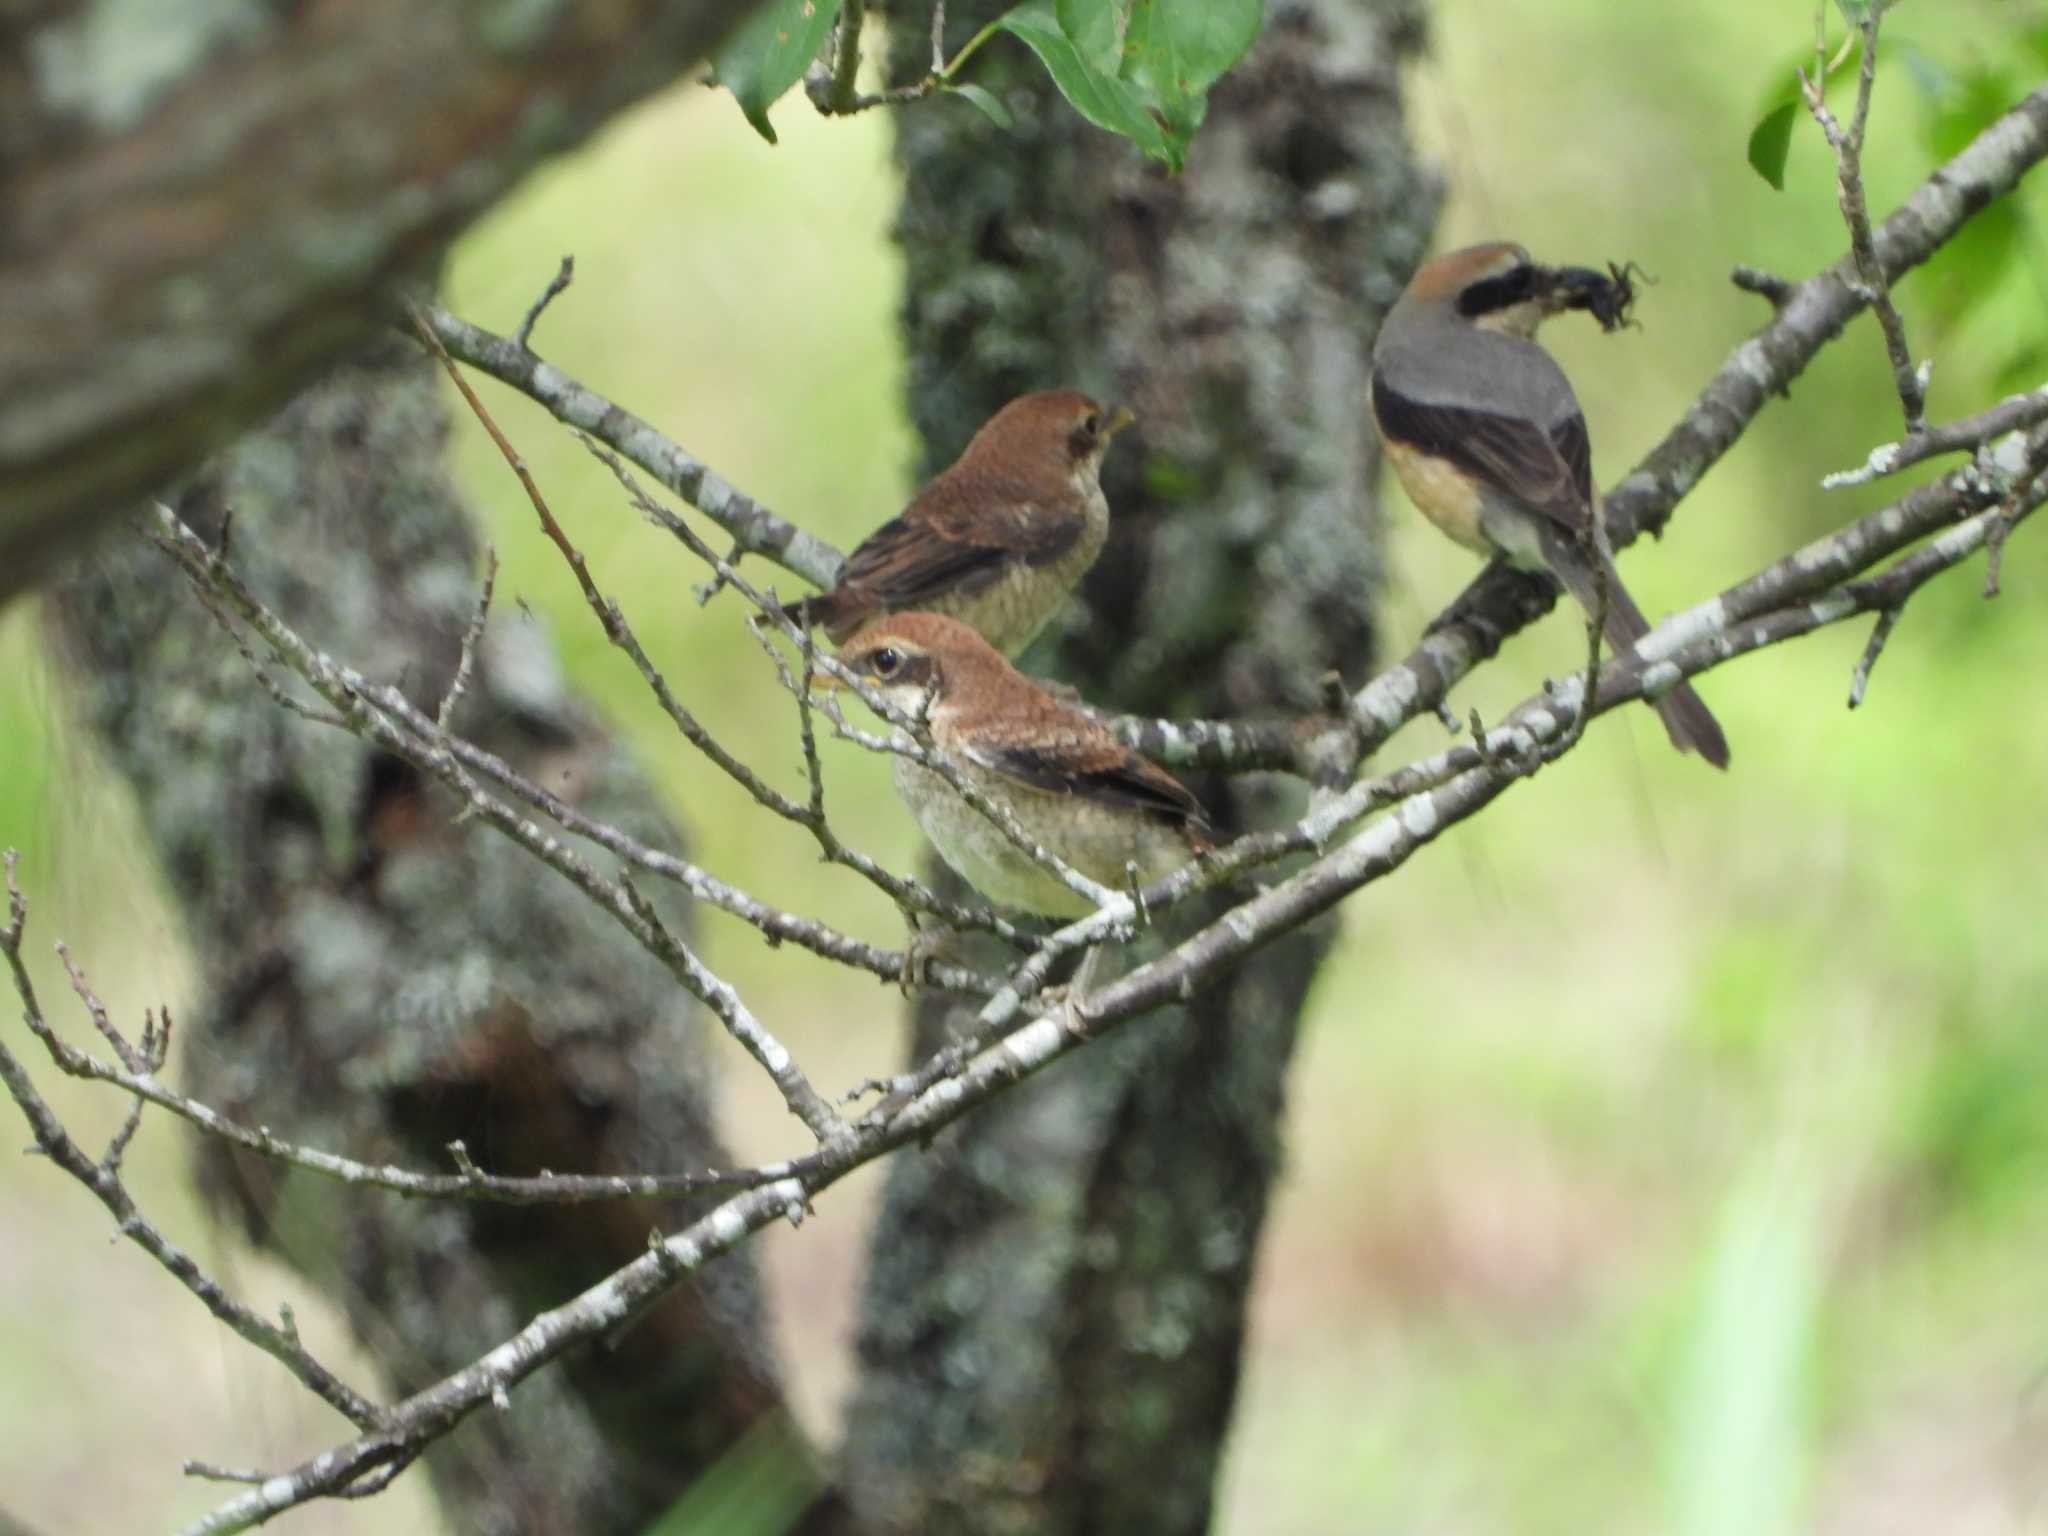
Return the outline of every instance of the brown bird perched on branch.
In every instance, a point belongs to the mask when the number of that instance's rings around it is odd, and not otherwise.
[[[1105,727],[1051,695],[1016,670],[972,628],[954,618],[921,612],[890,616],[865,627],[841,648],[838,659],[905,714],[925,721],[933,743],[978,791],[1007,810],[1027,836],[1075,870],[1112,889],[1126,889],[1134,873],[1140,886],[1165,877],[1210,844],[1200,803],[1181,782],[1118,742]],[[997,905],[1058,916],[1080,916],[1093,910],[1087,900],[1038,865],[936,771],[899,755],[893,766],[895,788],[946,864]]]
[[[1540,266],[1517,244],[1491,243],[1449,252],[1422,265],[1383,323],[1374,350],[1371,410],[1387,456],[1412,500],[1439,529],[1461,544],[1526,568],[1549,570],[1591,615],[1599,613],[1604,579],[1606,640],[1616,652],[1629,653],[1650,626],[1614,571],[1598,514],[1586,421],[1566,375],[1532,337],[1542,321],[1568,308],[1588,308],[1610,329],[1621,320],[1629,293],[1626,274]],[[1725,769],[1729,745],[1714,717],[1691,686],[1682,682],[1655,703],[1673,744]]]
[[[1102,551],[1110,513],[1098,479],[1101,462],[1115,435],[1133,420],[1129,412],[1069,390],[1022,395],[1002,408],[978,431],[957,460],[928,484],[900,515],[875,530],[847,559],[834,590],[784,607],[790,619],[822,627],[835,644],[842,644],[865,623],[888,614],[918,609],[950,615],[967,623],[1004,655],[1016,655],[1041,630]]]

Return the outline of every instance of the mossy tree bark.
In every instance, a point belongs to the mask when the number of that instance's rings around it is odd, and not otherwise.
[[[395,274],[429,270],[446,242],[545,157],[578,143],[620,109],[683,76],[741,17],[750,0],[473,0],[457,6],[370,0],[328,5],[212,0],[0,0],[0,603],[30,584],[62,548],[258,421],[390,319],[382,302]]]
[[[493,1172],[669,1170],[722,1165],[697,1012],[668,974],[586,899],[396,760],[278,708],[163,556],[140,538],[113,536],[52,589],[49,604],[76,698],[135,795],[200,967],[199,1007],[179,1024],[189,1090],[229,1114],[306,1143],[418,1168],[446,1168],[453,1139]],[[480,582],[478,542],[442,468],[445,414],[418,348],[398,338],[333,375],[209,466],[178,498],[178,511],[309,637],[432,711],[448,686]],[[742,1252],[678,1289],[617,1348],[581,1352],[437,1446],[428,1462],[455,1529],[501,1536],[636,1536],[700,1479],[766,1490],[800,1531],[842,1528],[783,1402],[752,1261]],[[644,1252],[650,1227],[681,1225],[694,1209],[684,1202],[517,1208],[397,1199],[281,1170],[203,1138],[201,1180],[217,1202],[338,1301],[398,1395],[466,1365],[547,1308]],[[455,727],[588,811],[657,845],[678,843],[622,751],[566,691],[545,636],[508,604],[488,627]]]
[[[1417,0],[1289,0],[1271,5],[1261,42],[1218,88],[1184,176],[1169,180],[1072,114],[1021,50],[991,51],[987,66],[1018,122],[1007,135],[955,104],[931,103],[898,117],[911,400],[931,469],[947,461],[991,410],[1022,390],[1071,383],[1132,405],[1139,446],[1112,453],[1106,477],[1116,523],[1077,620],[1026,662],[1106,706],[1167,715],[1250,713],[1311,705],[1332,669],[1356,681],[1369,663],[1378,560],[1374,446],[1364,404],[1371,336],[1427,242],[1437,202],[1403,133],[1398,67],[1420,39]],[[1205,1529],[1238,1378],[1247,1294],[1279,1151],[1284,1079],[1304,998],[1335,930],[1325,922],[1272,946],[1217,988],[1050,1071],[894,1167],[863,1302],[858,1383],[844,1460],[848,1493],[872,1531],[1194,1533]],[[1293,806],[1299,791],[1274,780],[1197,785],[1225,830],[1254,826]],[[921,17],[901,14],[895,75],[914,74],[926,47]],[[914,1052],[929,1051],[950,1023],[938,1004],[919,1009]],[[948,14],[961,37],[993,10],[985,4]]]

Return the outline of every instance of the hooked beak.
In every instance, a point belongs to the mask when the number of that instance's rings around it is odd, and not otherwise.
[[[1110,408],[1101,429],[1101,436],[1104,442],[1110,441],[1120,432],[1135,423],[1136,419],[1133,413],[1121,404]]]

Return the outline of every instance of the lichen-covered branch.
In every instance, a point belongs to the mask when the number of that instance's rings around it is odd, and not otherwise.
[[[261,418],[376,331],[389,285],[430,265],[437,250],[546,157],[575,145],[623,107],[682,76],[741,15],[747,0],[570,0],[541,6],[513,0],[424,7],[398,0],[319,6],[184,6],[151,26],[180,33],[176,47],[144,47],[126,36],[134,27],[90,0],[51,0],[12,12],[0,27],[0,296],[0,602],[22,589],[64,548]]]
[[[311,1355],[289,1323],[272,1324],[243,1305],[145,1217],[118,1176],[120,1155],[132,1130],[126,1126],[105,1158],[96,1162],[79,1147],[38,1092],[18,1057],[0,1040],[0,1080],[28,1122],[37,1150],[86,1188],[115,1219],[117,1232],[148,1254],[231,1331],[276,1360],[313,1393],[364,1430],[384,1425],[384,1415],[376,1406]],[[8,919],[0,927],[0,958],[4,958],[28,1028],[54,1053],[67,1049],[44,1017],[21,953],[28,913],[25,898],[17,882],[15,853],[9,849],[4,856]]]

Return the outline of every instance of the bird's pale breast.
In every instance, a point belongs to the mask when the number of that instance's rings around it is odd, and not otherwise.
[[[1140,884],[1158,880],[1189,861],[1193,854],[1178,830],[1139,811],[1037,789],[970,763],[961,769],[980,791],[1007,807],[1027,836],[1088,877],[1115,890],[1127,885],[1126,865],[1136,863]],[[1062,917],[1083,916],[1091,909],[1086,900],[1042,869],[934,771],[900,756],[893,768],[896,790],[948,866],[996,905]]]

